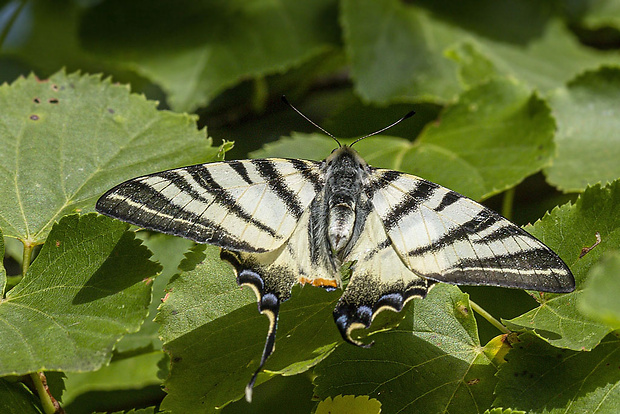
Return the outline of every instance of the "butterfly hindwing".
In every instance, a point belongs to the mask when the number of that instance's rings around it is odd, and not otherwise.
[[[285,243],[295,228],[301,216],[322,186],[317,162],[297,160],[275,159],[258,159],[256,160],[230,161],[198,165],[165,171],[129,180],[106,192],[97,203],[96,209],[105,214],[148,229],[175,235],[237,251],[264,252],[273,250]]]
[[[381,310],[388,309],[399,312],[408,301],[415,297],[423,298],[434,282],[419,276],[414,273],[403,263],[386,233],[382,222],[376,211],[369,209],[361,234],[349,255],[349,259],[354,261],[351,278],[334,311],[334,319],[344,339],[349,342],[361,346],[365,345],[351,337],[351,331],[360,328],[368,328],[373,319]]]
[[[259,311],[269,317],[269,328],[262,356],[259,364],[246,388],[246,400],[251,400],[253,386],[259,372],[274,349],[279,311],[281,302],[289,299],[293,285],[297,283],[318,286],[331,290],[340,286],[340,277],[334,263],[329,257],[323,237],[314,233],[312,222],[318,220],[316,205],[322,203],[321,194],[319,194],[310,207],[305,210],[291,236],[284,245],[273,251],[262,253],[234,252],[222,250],[221,257],[232,264],[237,275],[237,282],[241,285],[248,285],[253,289],[257,297]]]
[[[367,187],[367,192],[391,242],[406,266],[419,276],[443,282],[455,284],[500,286],[554,292],[565,292],[574,290],[574,279],[569,269],[557,255],[541,242],[522,229],[491,210],[451,190],[414,176],[390,170],[375,169]]]

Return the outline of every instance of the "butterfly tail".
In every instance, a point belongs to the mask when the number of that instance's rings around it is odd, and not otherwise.
[[[268,358],[273,352],[275,348],[275,342],[277,327],[279,312],[280,301],[274,294],[270,293],[262,296],[258,304],[259,311],[263,314],[267,315],[269,319],[269,327],[263,352],[258,368],[255,371],[245,389],[245,398],[247,402],[251,402],[253,389],[255,383],[258,375]]]

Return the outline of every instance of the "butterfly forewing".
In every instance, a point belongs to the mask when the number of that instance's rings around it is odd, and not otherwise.
[[[502,286],[554,292],[564,292],[574,290],[574,280],[570,271],[558,256],[545,245],[517,226],[491,210],[453,191],[417,177],[389,170],[375,169],[371,177],[367,191],[391,241],[403,262],[417,275],[443,282],[457,284]]]
[[[112,189],[102,196],[97,203],[97,211],[145,228],[188,238],[203,243],[209,243],[231,250],[251,252],[262,252],[274,250],[286,242],[295,228],[301,216],[322,186],[317,163],[311,161],[272,159],[235,161],[198,165],[161,172],[127,181]]]

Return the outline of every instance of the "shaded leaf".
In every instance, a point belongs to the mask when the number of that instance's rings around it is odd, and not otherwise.
[[[110,80],[101,81],[100,76],[84,76],[59,72],[46,81],[40,81],[34,75],[16,80],[13,84],[0,86],[0,144],[4,149],[0,154],[0,181],[9,185],[0,186],[0,223],[5,235],[15,237],[34,245],[42,243],[54,222],[69,213],[93,211],[96,199],[106,190],[124,180],[138,175],[192,163],[207,161],[218,152],[195,126],[195,118],[156,110],[156,102],[148,101],[142,96],[130,94],[127,87],[112,84]]]
[[[225,406],[222,411],[223,414],[262,414],[266,413],[275,414],[287,414],[312,413],[317,401],[313,401],[313,386],[309,375],[296,375],[294,376],[275,376],[260,386],[260,391],[253,394],[252,404],[248,404],[245,399],[239,400]]]
[[[168,394],[162,405],[162,409],[189,413],[213,410],[243,396],[244,389],[259,362],[267,332],[268,319],[258,313],[255,296],[249,288],[241,290],[236,284],[231,267],[219,259],[219,249],[211,246],[204,248],[200,246],[187,256],[182,268],[191,269],[198,261],[202,262],[193,269],[183,273],[169,285],[170,293],[161,308],[157,320],[162,326],[161,331],[165,350],[170,354],[172,362],[170,375],[165,384]],[[341,339],[330,315],[341,292],[326,292],[322,289],[310,287],[292,289],[292,298],[282,304],[275,351],[266,364],[266,371],[292,375],[305,371],[326,356]],[[270,374],[260,374],[258,384],[268,379]],[[255,394],[260,393],[260,386],[255,389]],[[209,376],[205,379],[204,372],[209,372]]]
[[[315,412],[315,414],[377,414],[381,412],[381,403],[375,399],[370,399],[368,396],[340,395],[333,398],[329,397],[319,403]]]
[[[6,278],[6,270],[4,266],[4,264],[0,264],[0,301],[4,296],[4,294],[6,286],[7,279]],[[4,259],[5,253],[4,237],[3,236],[2,230],[0,227],[0,258]]]
[[[620,254],[617,250],[607,252],[607,254],[589,270],[587,283],[585,285],[584,290],[577,304],[580,311],[584,314],[593,319],[601,322],[614,329],[620,329],[620,302],[617,298],[620,291]]]
[[[366,101],[385,103],[390,100],[394,101],[407,99],[419,101],[424,100],[441,102],[450,99],[460,91],[455,63],[442,56],[442,50],[449,45],[454,35],[450,27],[437,21],[432,21],[428,15],[416,8],[396,0],[381,1],[363,0],[343,0],[341,18],[345,40],[345,46],[351,65],[351,74],[355,82],[357,92]]]
[[[427,0],[404,4],[396,0],[378,2],[371,0],[345,0],[343,4],[342,19],[347,51],[351,61],[352,73],[358,93],[367,101],[382,102],[410,100],[450,101],[459,91],[458,64],[450,59],[455,48],[464,42],[470,43],[478,57],[484,56],[487,68],[519,80],[530,87],[545,91],[559,87],[585,69],[597,67],[604,63],[620,63],[620,57],[612,53],[602,53],[582,46],[546,2],[509,1],[498,4],[492,0],[459,2]],[[461,56],[460,63],[469,61]]]
[[[580,352],[557,349],[532,335],[524,334],[519,337],[520,343],[515,345],[506,358],[508,362],[502,365],[498,374],[495,405],[523,410],[529,413],[582,413],[586,412],[615,413],[620,409],[620,341],[617,336],[609,335],[591,352]]]
[[[159,307],[165,294],[165,287],[173,276],[179,272],[178,267],[185,254],[194,243],[188,239],[161,234],[155,234],[148,236],[138,233],[139,238],[146,237],[143,241],[144,245],[153,253],[151,260],[159,262],[163,267],[162,271],[155,280],[153,284],[153,298],[149,307],[149,314],[138,332],[132,333],[124,336],[115,348],[117,352],[124,352],[133,351],[139,348],[145,348],[150,351],[153,350],[160,350],[162,344],[158,332],[160,325],[154,322]]]
[[[38,414],[42,413],[39,400],[22,382],[13,382],[0,378],[0,412],[7,414]]]
[[[208,103],[218,94],[244,79],[282,72],[332,48],[338,40],[336,13],[336,3],[332,0],[305,2],[290,1],[271,2],[263,0],[243,1],[184,1],[172,3],[164,0],[155,1],[127,2],[118,0],[105,2],[90,10],[84,17],[82,34],[85,48],[91,52],[134,70],[161,86],[168,95],[171,106],[178,110],[193,110]],[[166,37],[160,36],[164,30]]]
[[[160,306],[155,320],[160,326],[159,332],[161,339],[165,344],[233,311],[256,301],[254,294],[248,289],[241,290],[236,283],[234,274],[231,266],[219,259],[219,248],[205,245],[195,245],[178,267],[183,271],[178,276],[172,279],[166,289],[168,293]]]
[[[63,403],[67,405],[74,401],[77,396],[84,393],[94,391],[138,390],[149,385],[158,385],[162,382],[158,375],[158,363],[165,358],[165,354],[161,351],[157,351],[124,358],[116,358],[109,364],[96,371],[88,372],[68,373],[65,382],[67,390],[63,398]]]
[[[604,184],[620,177],[620,136],[616,133],[620,128],[620,68],[605,68],[582,74],[563,88],[556,90],[550,97],[550,104],[553,109],[553,114],[558,123],[558,132],[556,136],[557,155],[552,165],[545,170],[549,182],[564,191],[582,191],[588,186],[600,182]]]
[[[454,286],[439,284],[422,300],[414,299],[405,311],[404,319],[397,328],[372,334],[374,344],[369,350],[344,344],[338,348],[315,368],[316,393],[319,398],[334,397],[341,394],[367,395],[380,401],[385,412],[435,412],[468,413],[481,412],[491,405],[496,370],[480,345],[477,335],[477,326],[466,295]]]
[[[591,268],[605,252],[620,245],[620,216],[617,209],[620,204],[620,179],[603,188],[599,185],[586,189],[574,204],[567,204],[555,209],[534,225],[525,228],[550,247],[568,264],[576,279],[576,292],[565,294],[537,294],[533,296],[541,303],[539,307],[518,317],[504,322],[512,330],[531,330],[555,346],[577,350],[594,348],[598,343],[611,329],[607,326],[583,316],[576,307],[583,290],[583,285]],[[583,257],[579,258],[582,248],[594,244],[596,231],[600,233],[602,242]]]
[[[20,283],[8,293],[6,299],[0,302],[0,349],[4,350],[5,357],[0,360],[0,375],[23,374],[41,370],[84,371],[97,369],[110,359],[113,347],[124,334],[137,331],[146,315],[151,296],[150,278],[158,272],[160,266],[148,260],[151,253],[137,241],[124,223],[92,214],[81,217],[73,215],[64,218],[54,226],[46,243]]]
[[[499,408],[492,408],[494,409],[487,410],[483,413],[486,414],[527,414],[525,411],[515,410],[509,408],[505,409]]]
[[[620,4],[613,0],[598,0],[585,2],[587,5],[581,16],[581,23],[585,26],[591,29],[599,29],[605,27],[612,27],[616,29],[620,29]]]

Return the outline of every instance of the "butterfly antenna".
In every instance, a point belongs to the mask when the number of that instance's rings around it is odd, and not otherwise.
[[[304,114],[289,102],[285,96],[286,95],[282,95],[282,101],[288,105],[290,107],[302,117],[311,124],[327,135],[334,139],[337,143],[339,147],[339,148],[343,146],[341,144],[338,140],[334,135],[329,132],[313,121]]]
[[[381,133],[388,129],[392,128],[393,127],[406,119],[407,119],[411,117],[415,114],[415,111],[411,111],[398,120],[387,126],[379,130],[359,138],[354,141],[350,146],[352,146],[358,142],[364,139]]]

